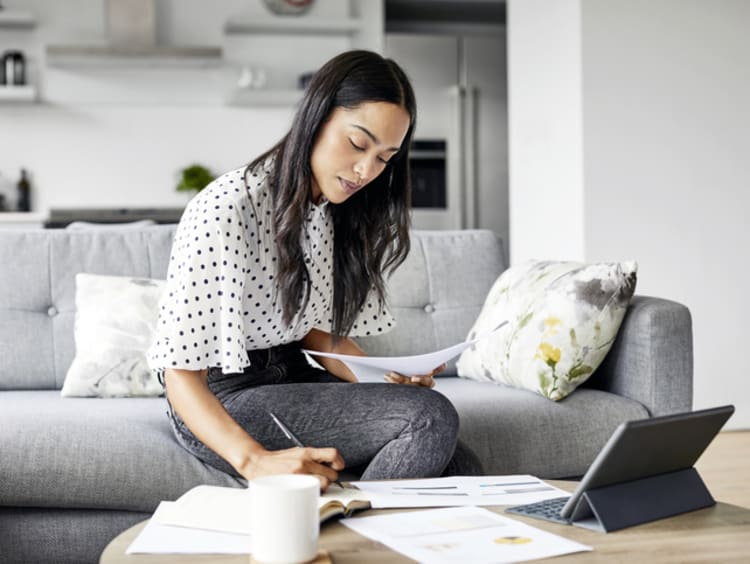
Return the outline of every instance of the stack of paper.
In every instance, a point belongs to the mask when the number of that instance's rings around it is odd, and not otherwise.
[[[153,554],[250,554],[250,534],[238,534],[213,530],[201,530],[178,526],[173,526],[162,524],[161,519],[172,514],[175,508],[176,502],[162,501],[149,522],[127,549],[126,554],[148,553]]]

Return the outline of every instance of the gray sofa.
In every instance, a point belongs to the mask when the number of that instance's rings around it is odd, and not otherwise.
[[[59,391],[74,354],[75,274],[79,272],[165,278],[174,226],[156,226],[133,230],[99,230],[76,232],[62,230],[0,231],[0,525],[0,562],[95,562],[105,545],[122,530],[148,517],[160,501],[174,499],[196,484],[241,485],[236,479],[204,465],[181,448],[171,435],[164,398],[95,399],[61,398]],[[489,474],[531,473],[546,478],[580,477],[615,427],[622,421],[690,409],[692,400],[692,340],[690,312],[682,305],[661,299],[635,296],[611,353],[587,385],[557,404],[530,392],[456,378],[453,364],[436,388],[453,401],[461,416],[461,436],[480,456]],[[370,354],[401,354],[425,352],[463,341],[493,281],[507,267],[501,243],[488,231],[414,232],[411,256],[389,282],[390,302],[399,323],[388,335],[360,340]]]

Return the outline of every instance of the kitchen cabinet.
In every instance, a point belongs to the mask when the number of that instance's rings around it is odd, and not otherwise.
[[[506,58],[505,31],[493,28],[491,33],[390,33],[386,35],[386,53],[399,62],[412,81],[418,105],[418,115],[415,139],[444,141],[446,148],[446,166],[447,204],[444,209],[414,209],[413,226],[422,229],[484,228],[493,230],[507,240],[508,234],[508,188]]]

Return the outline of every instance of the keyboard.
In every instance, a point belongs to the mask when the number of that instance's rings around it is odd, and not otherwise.
[[[507,508],[507,512],[564,524],[570,524],[570,520],[564,518],[560,516],[562,509],[570,498],[570,496],[565,496],[546,500],[539,502]]]

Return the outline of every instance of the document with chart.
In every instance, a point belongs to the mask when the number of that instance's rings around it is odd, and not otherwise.
[[[592,550],[591,547],[572,541],[478,507],[453,507],[383,515],[348,518],[340,521],[346,526],[362,535],[375,540],[419,562],[441,563],[470,562],[474,564],[516,562]]]
[[[532,475],[508,475],[504,476],[481,476],[477,477],[457,476],[441,478],[376,481],[357,481],[350,484],[366,494],[373,508],[443,507],[450,506],[483,506],[525,504],[571,495],[565,491],[550,485]]]

